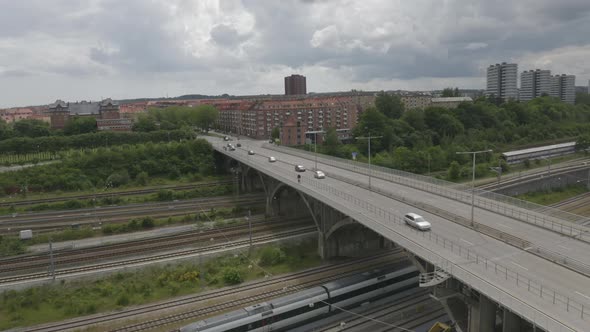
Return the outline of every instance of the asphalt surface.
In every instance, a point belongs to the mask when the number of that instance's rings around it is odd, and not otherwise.
[[[240,140],[243,146],[235,151],[224,151],[221,147],[227,143],[215,138],[208,138],[220,152],[237,159],[339,210],[420,256],[447,269],[454,276],[547,330],[570,331],[584,331],[590,323],[590,315],[582,315],[581,309],[590,312],[590,278],[530,253],[484,235],[474,230],[384,196],[330,177],[321,180],[313,179],[313,172],[296,173],[293,165],[300,164],[309,169],[314,168],[314,161],[263,148],[263,141]],[[531,250],[537,245],[545,247],[590,265],[589,252],[590,244],[555,233],[514,219],[476,208],[475,213],[476,221],[522,238],[533,243]],[[495,262],[509,269],[520,281],[508,279],[483,267],[481,262],[474,262],[475,258],[468,259],[429,240],[427,236],[404,225],[393,223],[361,206],[356,206],[346,199],[322,189],[322,185],[351,195],[400,217],[409,212],[419,213],[432,223],[432,231],[484,258],[491,265]],[[371,181],[373,187],[396,192],[409,199],[426,203],[464,217],[470,218],[470,205],[373,177]],[[318,170],[359,181],[369,181],[364,175],[323,164],[318,158]],[[526,283],[529,279],[533,285],[541,285],[545,289],[542,298],[538,290],[530,290]],[[267,156],[275,156],[279,162],[269,164]],[[302,183],[297,183],[297,173],[303,177]],[[246,154],[249,149],[255,151],[255,155]],[[553,291],[557,293],[554,305]]]

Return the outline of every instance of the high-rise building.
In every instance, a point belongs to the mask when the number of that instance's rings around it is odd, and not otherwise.
[[[284,78],[285,95],[306,95],[306,77],[298,74],[294,74]]]
[[[521,87],[519,96],[519,100],[524,101],[529,101],[535,98],[540,97],[545,94],[549,95],[551,91],[551,74],[550,70],[543,70],[538,69],[534,70],[525,71],[521,73]]]
[[[518,99],[517,78],[517,64],[508,64],[504,62],[501,64],[490,65],[487,69],[487,84],[486,95],[490,96],[494,96],[503,100],[514,99]]]
[[[564,74],[560,75],[556,75],[551,77],[551,84],[550,96],[558,98],[562,101],[567,103],[574,104],[575,102],[575,75],[569,75]]]

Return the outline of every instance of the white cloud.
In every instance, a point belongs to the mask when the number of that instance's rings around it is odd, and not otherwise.
[[[110,96],[119,98],[179,95],[188,93],[223,94],[281,93],[284,74],[299,73],[306,75],[310,92],[358,89],[427,89],[452,86],[483,88],[486,65],[502,61],[518,61],[520,69],[547,68],[554,72],[577,74],[579,83],[590,79],[589,59],[590,35],[578,31],[590,31],[590,3],[586,0],[523,0],[519,1],[423,0],[343,0],[337,1],[275,0],[82,0],[73,2],[69,0],[21,0],[3,2],[0,18],[0,88],[7,92],[0,101],[1,106],[49,103],[58,98],[76,100]]]

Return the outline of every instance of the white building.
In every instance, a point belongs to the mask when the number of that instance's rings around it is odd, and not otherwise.
[[[550,94],[553,97],[557,97],[562,101],[567,103],[574,104],[575,102],[575,75],[569,75],[564,74],[552,76],[551,81],[552,82]]]
[[[518,68],[517,64],[508,64],[504,62],[501,64],[490,65],[487,70],[487,84],[486,95],[500,98],[503,100],[518,99],[517,78],[518,80],[517,73]]]
[[[521,86],[519,94],[519,100],[524,101],[528,101],[541,96],[545,94],[550,95],[552,83],[551,78],[551,74],[550,70],[543,70],[538,69],[534,70],[525,71],[521,73]]]

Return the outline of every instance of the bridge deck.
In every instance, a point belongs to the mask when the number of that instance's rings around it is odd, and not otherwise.
[[[315,161],[265,149],[261,146],[261,142],[242,140],[243,149],[229,152],[222,149],[223,142],[213,138],[209,138],[217,150],[291,186],[333,207],[427,260],[440,266],[457,278],[541,327],[550,331],[584,331],[590,323],[590,315],[585,313],[590,309],[590,278],[513,246],[484,235],[474,230],[404,203],[351,184],[328,177],[322,180],[314,179],[311,172],[302,173],[302,183],[297,183],[293,165],[302,164],[308,168],[314,167]],[[582,254],[589,251],[590,245],[532,225],[487,211],[476,209],[476,221],[498,228],[504,227],[503,231],[519,236],[535,244],[549,246],[584,262],[589,262]],[[467,204],[379,179],[373,178],[372,185],[376,189],[394,191],[411,200],[425,202],[452,213],[465,217],[469,216],[470,208]],[[418,232],[404,225],[401,219],[405,212],[415,211],[425,216],[433,225],[433,232]],[[317,167],[330,174],[365,182],[367,176],[322,164],[319,158]],[[266,158],[271,155],[277,157],[278,163],[268,163]],[[254,149],[257,155],[247,156],[247,149]]]

